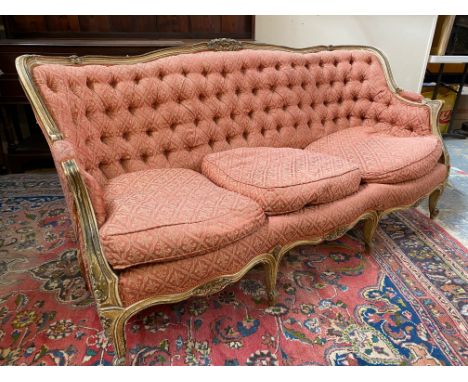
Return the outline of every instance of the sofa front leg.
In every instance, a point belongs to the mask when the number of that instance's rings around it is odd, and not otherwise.
[[[121,308],[117,310],[113,309],[111,310],[102,310],[100,313],[100,319],[106,335],[113,345],[115,354],[113,361],[114,366],[126,366],[126,350],[125,325],[127,321]]]
[[[364,240],[366,253],[370,253],[372,246],[373,237],[378,226],[379,220],[379,216],[377,212],[371,212],[367,218],[365,219],[363,233]]]
[[[276,292],[276,288],[277,276],[278,270],[276,257],[272,254],[269,255],[264,263],[265,280],[267,297],[268,299],[268,303],[270,306],[275,304],[277,295]]]
[[[439,187],[432,192],[429,197],[429,205],[430,219],[433,219],[437,217],[439,213],[439,209],[437,208],[437,204],[443,192],[443,187]]]

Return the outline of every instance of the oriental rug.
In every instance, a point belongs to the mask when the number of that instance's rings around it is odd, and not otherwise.
[[[361,238],[362,227],[357,227],[340,239],[317,246],[305,246],[292,251],[282,262],[278,282],[278,303],[270,308],[266,304],[262,271],[254,269],[241,281],[210,297],[191,299],[181,303],[152,308],[132,318],[127,326],[128,362],[135,365],[468,365],[467,249],[439,226],[416,210],[391,214],[381,221],[372,254],[365,254]],[[109,365],[113,356],[113,348],[104,335],[92,299],[86,289],[76,260],[77,249],[59,182],[54,174],[0,176],[0,365]]]

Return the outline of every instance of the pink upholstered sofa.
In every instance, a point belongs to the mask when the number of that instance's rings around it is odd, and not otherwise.
[[[396,209],[409,207],[429,195],[431,218],[437,214],[436,204],[448,176],[448,158],[436,126],[441,104],[395,87],[387,60],[377,49],[366,47],[316,47],[299,50],[223,39],[195,45],[160,51],[137,57],[60,57],[22,56],[17,59],[18,73],[52,151],[79,241],[83,271],[93,292],[104,328],[114,342],[117,363],[125,362],[125,323],[131,316],[149,306],[214,293],[236,281],[257,264],[265,264],[267,297],[273,299],[276,275],[282,256],[295,246],[336,239],[363,219],[363,238],[368,248],[380,216]]]

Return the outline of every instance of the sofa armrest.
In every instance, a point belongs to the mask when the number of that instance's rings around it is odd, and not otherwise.
[[[398,94],[402,97],[410,101],[417,102],[421,102],[424,100],[424,96],[418,93],[410,91],[399,89],[399,90]]]
[[[51,146],[51,150],[54,160],[58,165],[69,160],[75,160],[78,168],[83,178],[88,191],[97,221],[99,227],[106,221],[106,214],[103,190],[99,182],[79,165],[79,161],[75,152],[73,145],[67,141],[62,139],[52,142]]]
[[[434,100],[424,99],[423,102],[424,105],[430,108],[430,115],[432,134],[438,137],[442,143],[443,153],[443,162],[447,167],[449,171],[450,165],[450,158],[440,131],[439,124],[439,116],[444,102],[440,100]]]
[[[78,224],[80,228],[80,239],[82,254],[85,261],[86,272],[91,282],[92,291],[98,305],[99,311],[106,308],[113,309],[120,309],[122,303],[118,291],[118,277],[111,268],[104,255],[99,238],[99,231],[97,222],[89,193],[82,176],[82,172],[74,159],[66,159],[60,162],[66,181],[67,185],[73,196],[73,201],[75,206],[78,219]]]

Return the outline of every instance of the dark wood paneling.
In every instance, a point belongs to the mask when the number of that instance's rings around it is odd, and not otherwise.
[[[218,16],[214,15],[206,16],[153,16],[149,15],[133,16],[112,16],[100,15],[98,16],[3,16],[6,36],[10,38],[33,39],[57,38],[146,38],[163,39],[167,38],[188,39],[207,39],[223,37],[228,37],[242,39],[253,39],[253,16],[247,15]]]

